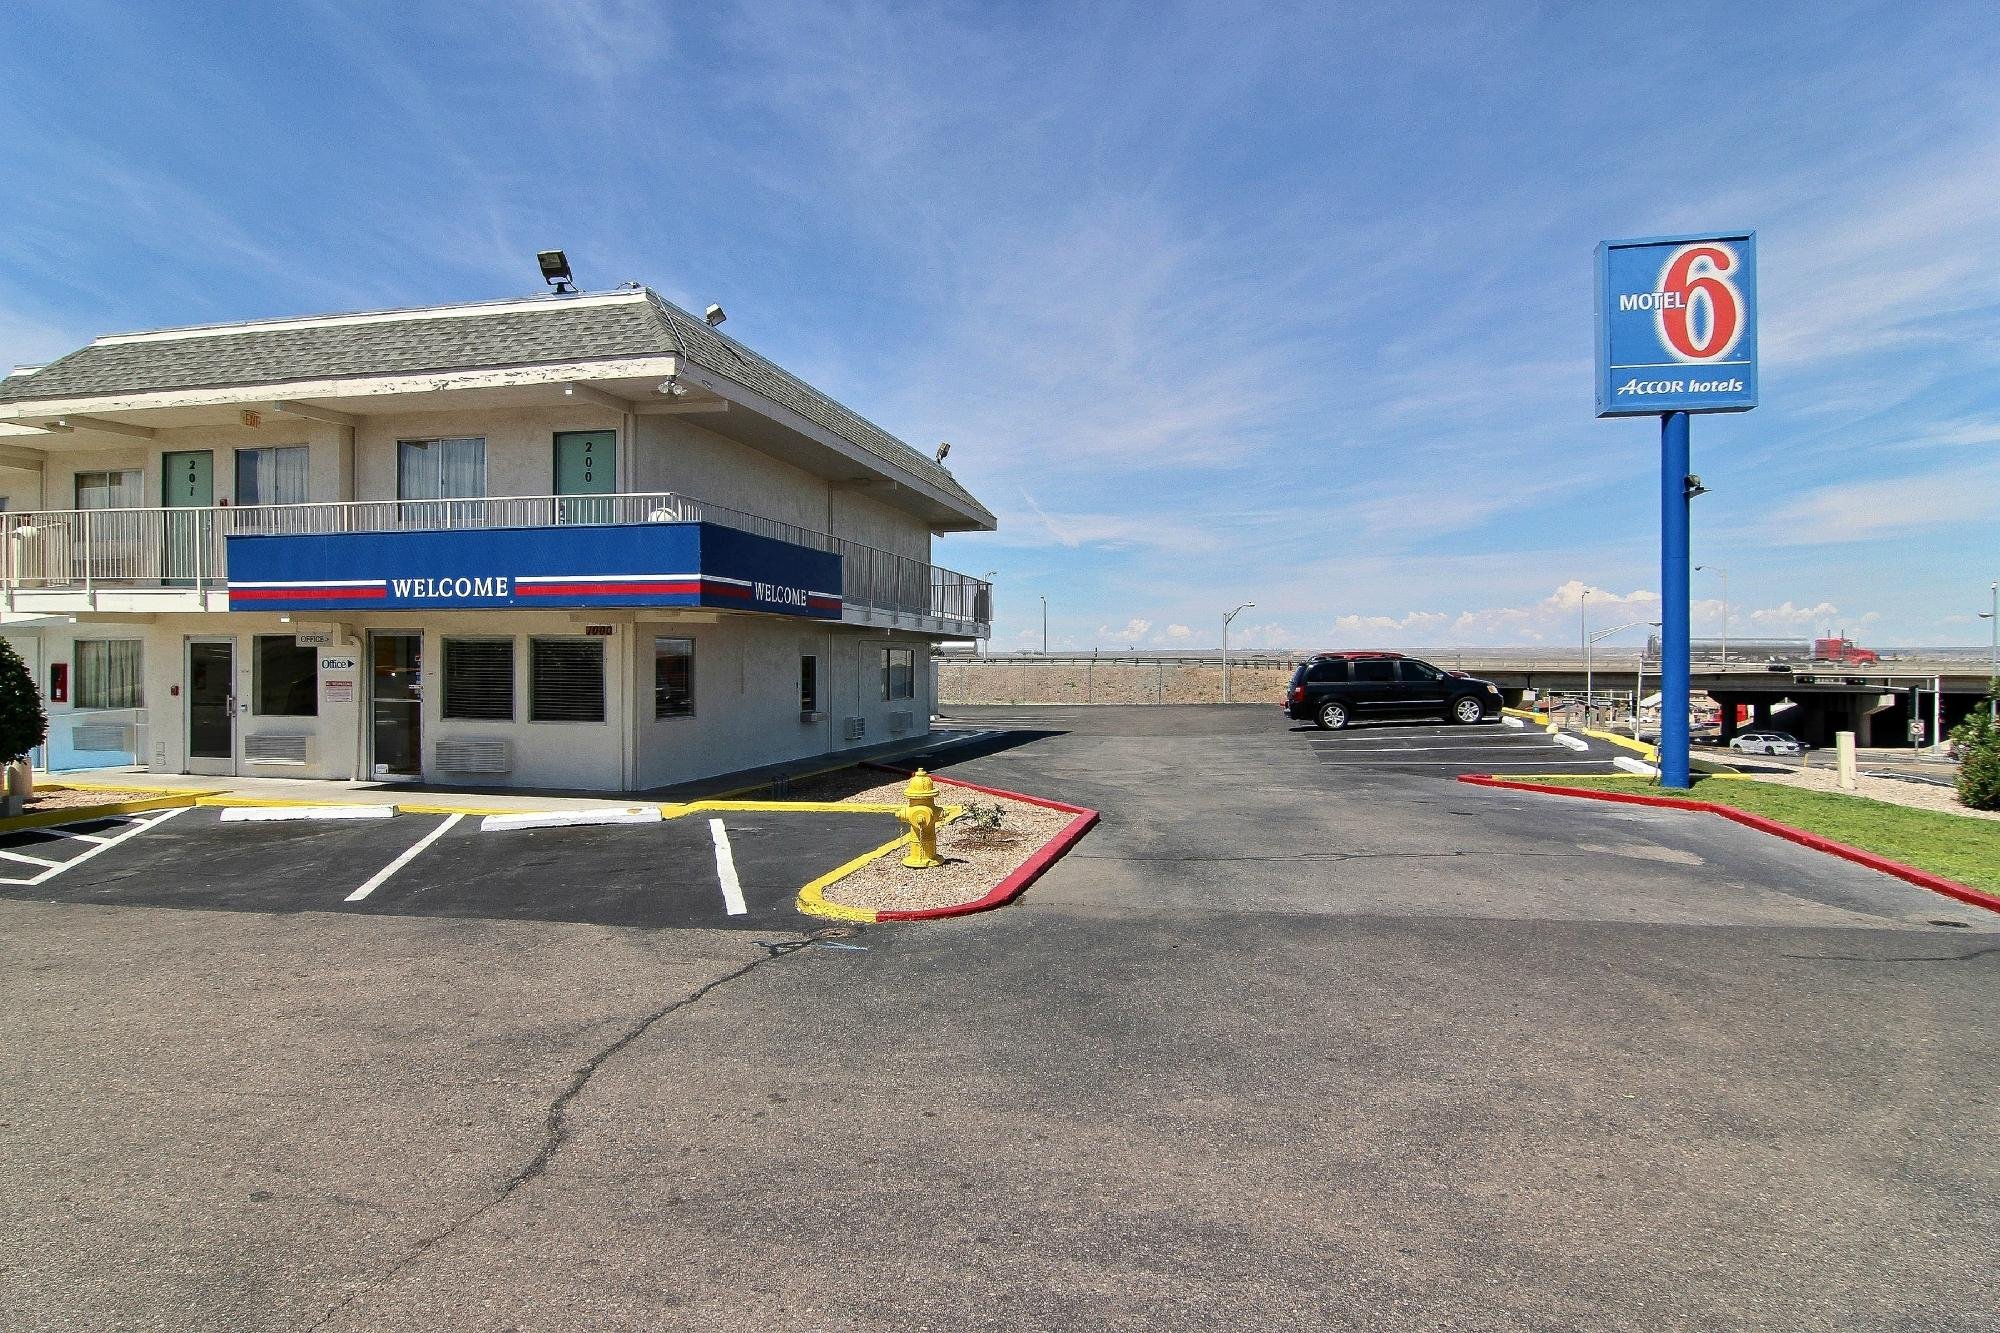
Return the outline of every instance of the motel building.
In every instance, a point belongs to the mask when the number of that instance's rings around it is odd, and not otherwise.
[[[989,633],[990,586],[930,563],[934,534],[994,529],[996,520],[944,467],[719,331],[720,308],[696,318],[640,286],[615,291],[107,335],[46,365],[0,379],[0,628],[29,661],[50,714],[43,764],[54,771],[133,765],[155,772],[630,791],[917,737],[930,730],[933,646]]]

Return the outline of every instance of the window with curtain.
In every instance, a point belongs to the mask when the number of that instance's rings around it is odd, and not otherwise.
[[[693,683],[694,641],[689,638],[655,638],[655,705],[656,719],[692,715],[694,711]]]
[[[512,722],[514,718],[514,641],[509,638],[444,638],[443,645],[444,665],[442,715],[445,719]]]
[[[398,446],[398,497],[405,500],[467,499],[484,497],[485,493],[484,439],[477,437],[451,437],[423,440],[401,440]]]
[[[256,714],[263,716],[317,716],[317,648],[299,646],[294,635],[255,637],[253,665],[253,696]]]
[[[75,473],[76,509],[83,510],[122,508],[135,508],[143,506],[142,472],[137,469],[84,472]]]
[[[74,706],[79,709],[134,709],[143,707],[142,675],[143,671],[142,641],[135,639],[78,640],[75,644],[76,680],[74,690]]]
[[[909,648],[883,649],[883,698],[887,701],[913,699],[914,681],[914,650]]]
[[[606,710],[604,639],[536,638],[531,640],[530,720],[537,722],[605,722]]]
[[[281,446],[238,449],[235,454],[235,503],[239,506],[304,503],[308,498],[308,468],[309,450],[307,446]]]

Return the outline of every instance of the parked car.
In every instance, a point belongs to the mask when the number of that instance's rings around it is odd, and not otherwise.
[[[1295,670],[1286,693],[1285,712],[1293,719],[1312,722],[1323,729],[1341,729],[1355,722],[1398,717],[1431,716],[1469,725],[1498,717],[1502,704],[1501,690],[1491,682],[1443,670],[1423,661],[1388,652],[1336,652],[1316,655]]]
[[[1773,730],[1752,730],[1739,733],[1729,743],[1731,748],[1743,753],[1757,753],[1769,755],[1800,755],[1804,748],[1799,740],[1787,733]]]

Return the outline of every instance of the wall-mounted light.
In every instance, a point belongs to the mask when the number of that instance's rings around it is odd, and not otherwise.
[[[677,378],[670,376],[659,384],[657,392],[663,395],[674,397],[684,397],[688,391],[686,385]]]

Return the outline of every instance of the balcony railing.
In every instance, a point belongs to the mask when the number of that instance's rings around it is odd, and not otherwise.
[[[949,622],[950,628],[983,635],[991,623],[991,586],[982,580],[854,541],[677,493],[340,502],[230,507],[72,510],[0,513],[0,582],[10,599],[15,592],[157,589],[220,590],[227,588],[226,539],[233,535],[294,535],[706,522],[841,555],[845,606],[864,611]]]

